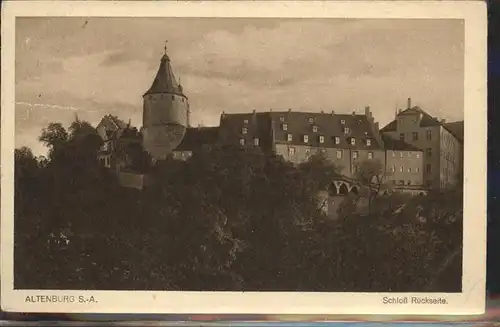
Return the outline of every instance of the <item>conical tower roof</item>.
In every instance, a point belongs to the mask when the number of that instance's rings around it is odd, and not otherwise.
[[[182,88],[177,82],[170,63],[170,59],[166,53],[162,57],[158,71],[154,80],[150,88],[144,95],[152,94],[165,93],[174,93],[183,95]]]

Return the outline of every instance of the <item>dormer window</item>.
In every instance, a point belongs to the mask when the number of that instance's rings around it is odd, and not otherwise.
[[[309,123],[314,123],[314,118],[313,117],[309,117]]]
[[[287,141],[291,142],[292,140],[292,134],[287,134]]]
[[[245,134],[243,135],[247,134],[248,130],[245,126],[243,129],[242,127],[242,134]]]
[[[335,137],[334,139],[336,140],[334,140],[336,145],[340,144],[340,137]]]
[[[350,130],[348,127],[345,127],[344,130],[344,134],[347,134],[345,135],[349,134]]]
[[[355,144],[355,138],[354,137],[350,139],[350,144],[354,146]]]
[[[325,136],[321,135],[319,137],[319,143],[323,144],[324,142],[324,137]]]
[[[373,152],[368,152],[368,159],[373,159]]]
[[[239,142],[241,146],[244,146],[245,144],[245,139],[241,138]]]
[[[369,139],[366,140],[366,145],[369,146],[371,146],[371,140]]]
[[[353,159],[357,159],[358,157],[358,152],[357,151],[353,151],[352,153],[352,157]]]
[[[303,137],[303,141],[304,143],[308,143],[308,135],[304,135]]]
[[[343,120],[340,121],[342,125],[345,125],[346,121],[345,123],[345,120],[341,119]]]
[[[283,122],[285,121],[285,117],[284,116],[280,116],[280,121]]]
[[[254,138],[254,146],[259,146],[259,138]]]
[[[317,126],[313,126],[313,131],[314,133],[318,132],[318,127]]]
[[[282,127],[283,131],[287,131],[288,130],[288,126],[285,122],[283,125],[282,123]]]
[[[248,119],[245,119],[244,122],[245,125],[249,123]]]

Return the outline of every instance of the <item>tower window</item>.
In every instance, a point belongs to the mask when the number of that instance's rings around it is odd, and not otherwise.
[[[287,134],[287,141],[291,142],[292,140],[292,134]]]
[[[324,137],[325,136],[321,135],[319,137],[319,143],[324,143]]]
[[[303,138],[303,142],[306,143],[308,142],[308,135],[304,135]]]
[[[282,127],[283,131],[287,131],[288,130],[288,126],[285,122],[283,125],[282,123]]]
[[[242,130],[242,134],[245,134],[243,135],[247,134],[248,130],[246,127],[243,127]]]

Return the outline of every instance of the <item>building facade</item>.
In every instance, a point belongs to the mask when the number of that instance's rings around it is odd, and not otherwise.
[[[382,134],[397,140],[403,141],[423,151],[423,175],[424,185],[434,188],[442,188],[454,185],[459,182],[459,177],[463,167],[462,149],[463,147],[463,122],[446,123],[444,120],[439,120],[433,117],[417,106],[411,106],[411,99],[408,99],[408,107],[404,110],[400,110],[395,114],[395,119],[381,130]]]

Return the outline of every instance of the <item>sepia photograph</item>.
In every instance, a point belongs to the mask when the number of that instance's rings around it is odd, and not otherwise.
[[[452,312],[453,296],[457,296],[455,308],[468,308],[461,297],[473,291],[484,295],[484,211],[485,142],[482,129],[487,114],[482,92],[470,97],[467,92],[480,90],[485,81],[466,81],[466,76],[482,76],[483,57],[466,60],[466,5],[457,6],[460,17],[402,17],[338,16],[327,17],[273,16],[159,15],[102,16],[86,13],[64,16],[53,13],[12,18],[13,64],[6,80],[2,62],[2,176],[10,175],[12,194],[5,195],[6,178],[2,177],[2,247],[5,243],[5,223],[9,219],[10,269],[2,257],[2,283],[8,268],[12,292],[23,291],[19,300],[24,310],[41,306],[69,305],[80,310],[100,308],[103,302],[94,291],[153,291],[162,294],[226,294],[259,294],[269,305],[285,294],[336,294],[338,304],[344,294],[377,295],[374,303],[393,311],[404,306]],[[476,251],[467,264],[466,228],[476,228]],[[481,21],[482,7],[473,6],[476,21]],[[478,206],[465,211],[464,199]],[[478,166],[465,168],[467,162],[476,162]],[[6,218],[6,196],[11,214]],[[12,94],[6,100],[6,83]],[[481,28],[473,34],[483,37]]]

